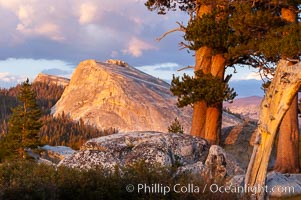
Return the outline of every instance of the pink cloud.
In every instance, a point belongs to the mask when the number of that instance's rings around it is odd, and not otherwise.
[[[123,53],[132,55],[132,56],[136,57],[140,57],[142,55],[143,51],[150,50],[154,50],[157,48],[153,46],[153,45],[146,42],[142,40],[135,37],[131,38],[128,44],[127,50],[126,48],[125,50],[124,48]]]

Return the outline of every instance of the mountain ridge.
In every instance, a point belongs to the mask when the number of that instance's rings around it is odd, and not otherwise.
[[[64,87],[65,87],[69,84],[70,80],[70,79],[58,76],[46,74],[41,72],[42,73],[39,73],[36,77],[33,82],[40,82],[48,84],[58,85]]]

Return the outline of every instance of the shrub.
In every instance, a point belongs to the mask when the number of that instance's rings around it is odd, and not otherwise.
[[[177,116],[172,123],[168,128],[168,132],[171,133],[184,133],[183,126],[182,126],[177,118]]]
[[[191,183],[200,188],[204,188],[205,183],[197,177],[190,175],[181,175],[176,177],[172,177],[173,169],[158,167],[148,168],[147,163],[141,162],[129,167],[122,169],[122,174],[117,169],[115,173],[111,173],[101,168],[92,170],[82,171],[75,169],[61,167],[57,168],[53,166],[41,164],[37,164],[29,161],[17,161],[12,163],[3,163],[0,167],[0,199],[46,199],[53,200],[62,199],[66,200],[87,199],[95,199],[99,200],[104,199],[108,200],[113,199],[181,199],[233,199],[238,198],[232,194],[211,193],[207,191],[196,193],[176,193],[172,191],[165,195],[161,193],[155,192],[151,193],[147,192],[142,192],[138,193],[137,188],[132,192],[127,192],[126,188],[128,184],[133,184],[136,188],[138,184],[145,184],[149,186],[156,184],[161,184],[161,186],[167,186],[172,187],[177,183],[186,186]]]

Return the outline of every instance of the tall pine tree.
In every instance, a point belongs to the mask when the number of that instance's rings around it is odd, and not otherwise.
[[[197,73],[200,69],[205,75],[210,74],[218,79],[220,86],[224,81],[224,74],[225,68],[237,64],[250,65],[265,72],[272,72],[270,66],[274,65],[282,58],[297,59],[300,54],[301,46],[301,27],[299,23],[291,23],[284,19],[282,11],[287,8],[294,7],[297,14],[300,10],[300,0],[268,1],[261,0],[257,1],[193,0],[148,0],[145,5],[152,11],[156,11],[160,14],[165,14],[169,11],[179,10],[187,13],[191,16],[187,26],[180,24],[179,30],[184,31],[184,38],[188,43],[183,46],[195,51],[195,77],[198,77]],[[206,99],[192,98],[193,106],[193,110],[191,134],[196,136],[203,137],[212,143],[219,143],[221,124],[222,101],[210,105]],[[176,80],[179,84],[180,92],[188,97],[193,97],[195,92],[187,82],[183,84]]]
[[[36,95],[31,86],[28,79],[22,83],[18,96],[19,105],[12,109],[12,114],[9,119],[9,125],[7,134],[1,141],[2,155],[2,159],[17,158],[25,158],[25,148],[35,148],[40,145],[38,134],[41,127],[42,127],[42,123],[40,119],[41,115],[41,111],[36,101]]]

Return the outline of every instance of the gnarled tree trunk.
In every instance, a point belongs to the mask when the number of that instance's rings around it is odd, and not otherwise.
[[[279,132],[277,149],[277,153],[276,162],[273,170],[283,173],[295,173],[299,172],[298,145],[299,147],[299,130],[298,121],[297,106],[298,100],[297,95],[293,99],[293,101],[289,109],[286,113],[283,119],[279,128]]]
[[[191,135],[201,137],[207,140],[212,144],[219,144],[221,131],[222,117],[222,102],[216,104],[209,107],[205,101],[201,101],[194,103],[193,110],[192,124],[191,131]],[[219,78],[221,82],[223,81],[225,69],[225,60],[223,56],[219,54],[212,56],[212,49],[207,47],[203,47],[196,51],[196,62],[195,71],[202,70],[206,74],[210,73],[214,76]]]
[[[278,65],[276,71],[275,75],[271,83],[261,104],[261,110],[258,128],[257,129],[257,136],[254,145],[253,153],[248,167],[247,172],[245,179],[245,185],[249,186],[264,187],[267,172],[267,168],[270,157],[271,152],[275,137],[280,124],[285,114],[289,108],[293,100],[301,85],[301,62],[295,65],[289,66],[289,61],[281,60]],[[265,190],[261,190],[256,194],[258,199],[264,199]]]
[[[222,102],[221,102],[207,108],[206,117],[206,122],[205,131],[206,129],[205,135],[205,139],[209,141],[210,144],[219,144],[220,140],[221,131],[222,119]],[[219,78],[221,82],[222,82],[224,78],[225,66],[225,59],[222,55],[218,54],[218,55],[213,56],[212,60],[211,69],[211,74],[214,76]]]
[[[284,117],[280,125],[278,135],[278,141],[276,158],[276,162],[273,170],[283,173],[294,173],[299,172],[298,150],[299,148],[299,130],[297,110],[298,94],[296,94],[294,98],[293,102]],[[282,8],[281,10],[282,18],[288,22],[293,23],[297,23],[297,13],[295,8]]]
[[[194,103],[193,108],[192,124],[191,131],[191,135],[201,137],[208,140],[212,144],[219,144],[221,130],[222,116],[222,102],[217,104],[213,106],[208,107],[206,101],[201,101]],[[212,48],[207,47],[203,47],[196,51],[195,60],[196,60],[195,71],[202,70],[206,74],[212,73],[212,75],[220,78],[221,82],[223,81],[225,68],[225,60],[222,55],[218,54],[213,56]],[[203,5],[199,4],[201,5],[197,12],[197,16],[201,17],[202,15],[207,14],[212,12],[213,5]]]
[[[205,129],[206,119],[207,103],[204,101],[201,101],[194,103],[193,108],[192,124],[191,129],[191,135],[200,137],[205,138]],[[210,73],[211,64],[212,50],[211,48],[207,47],[203,47],[196,51],[195,57],[195,61],[196,63],[194,71],[202,70],[205,73]]]

